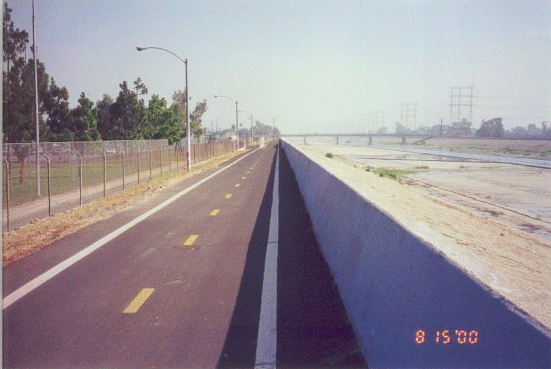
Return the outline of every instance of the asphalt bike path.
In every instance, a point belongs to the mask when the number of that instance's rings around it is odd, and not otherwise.
[[[273,163],[275,149],[273,144],[246,157],[233,166],[144,220],[24,296],[4,310],[4,334],[3,347],[4,365],[8,367],[34,366],[51,367],[89,366],[122,367],[162,366],[167,367],[214,367],[217,363],[227,331],[254,223]],[[90,230],[81,230],[88,239]],[[132,218],[132,214],[125,214],[124,218]],[[130,307],[137,311],[125,312]]]
[[[263,276],[273,191],[276,145],[271,143],[240,160],[235,164],[143,220],[16,300],[3,310],[3,363],[5,367],[254,367],[258,334]],[[280,153],[279,243],[277,299],[277,361],[279,367],[302,366],[336,367],[364,365],[329,271],[321,256],[299,192],[285,157]],[[4,299],[25,284],[102,237],[116,230],[152,207],[215,172],[211,170],[164,190],[155,198],[81,230],[27,258],[12,264],[4,270]]]

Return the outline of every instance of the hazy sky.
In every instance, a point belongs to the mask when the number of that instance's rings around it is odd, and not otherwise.
[[[434,2],[300,1],[195,1],[67,1],[37,0],[35,4],[38,56],[58,85],[68,87],[72,107],[82,91],[95,102],[106,93],[116,98],[121,81],[133,82],[139,76],[149,89],[147,101],[154,92],[170,102],[173,92],[184,87],[184,64],[172,55],[158,50],[136,51],[137,45],[162,47],[188,59],[189,88],[193,106],[198,100],[207,99],[208,109],[203,118],[204,125],[228,128],[235,122],[235,104],[226,99],[214,99],[213,94],[226,95],[239,101],[240,121],[250,125],[249,116],[270,125],[275,116],[277,126],[285,133],[312,132],[352,132],[373,130],[383,122],[393,132],[402,115],[408,115],[408,127],[413,128],[414,105],[417,101],[416,124],[428,126],[450,121],[451,86],[473,86],[473,125],[478,128],[482,119],[502,117],[506,128],[551,120],[551,2],[439,1]],[[16,26],[32,34],[31,1],[8,1]],[[470,103],[470,90],[462,89],[461,104]],[[469,106],[462,106],[461,116],[468,119]]]

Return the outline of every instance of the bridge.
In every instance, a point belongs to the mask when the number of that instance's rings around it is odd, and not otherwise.
[[[284,138],[299,137],[303,137],[303,143],[307,145],[307,138],[312,137],[335,137],[335,143],[339,145],[340,138],[359,137],[368,138],[368,144],[372,146],[374,137],[393,137],[402,139],[402,144],[407,144],[407,139],[420,138],[416,142],[424,141],[435,137],[435,136],[426,134],[410,133],[303,133],[299,134],[282,134],[279,136]]]

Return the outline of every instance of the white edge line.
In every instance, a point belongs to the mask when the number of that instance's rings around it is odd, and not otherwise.
[[[264,271],[259,324],[256,352],[254,369],[276,368],[277,344],[277,270],[278,248],[278,234],[279,222],[278,218],[279,206],[279,145],[278,145],[274,178],[274,183],[270,222]]]
[[[253,151],[245,155],[234,162],[185,189],[129,222],[100,239],[90,245],[67,259],[58,264],[42,274],[36,277],[7,296],[2,300],[3,306],[3,310],[11,305],[38,287],[51,279],[80,260],[147,218],[170,204],[189,192],[232,166],[248,156],[260,149],[258,148]]]

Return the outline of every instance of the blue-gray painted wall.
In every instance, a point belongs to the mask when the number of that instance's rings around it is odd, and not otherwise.
[[[318,241],[335,279],[369,368],[551,368],[551,334],[512,309],[509,304],[472,279],[432,247],[415,236],[397,222],[363,198],[337,178],[282,139],[282,146],[292,167],[313,224]],[[415,342],[415,333],[421,329],[425,331],[425,340],[421,345]],[[471,344],[467,336],[463,344],[458,343],[455,329],[459,333],[462,343],[464,335],[460,330],[471,332]],[[450,343],[444,344],[443,330],[449,330]],[[439,344],[435,337],[439,330],[441,335]]]

